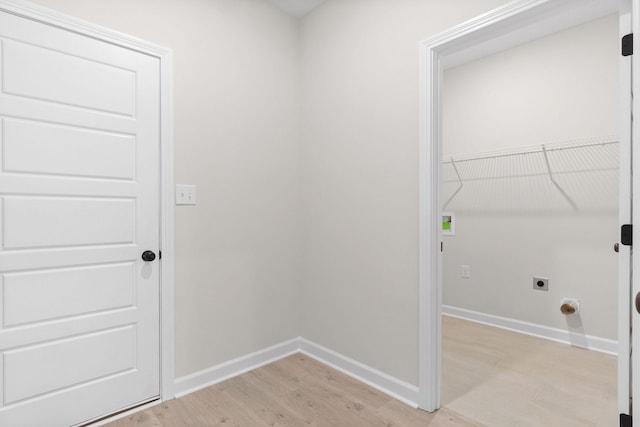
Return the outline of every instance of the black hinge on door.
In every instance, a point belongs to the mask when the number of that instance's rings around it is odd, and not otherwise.
[[[632,427],[632,416],[625,414],[620,414],[620,427]]]
[[[630,246],[632,245],[633,237],[633,225],[631,224],[624,224],[626,225],[622,225],[621,230],[621,240],[620,240],[623,245]]]
[[[631,33],[622,37],[622,41],[621,46],[622,56],[629,56],[633,54],[633,34]]]
[[[162,259],[162,251],[159,251],[159,259]]]

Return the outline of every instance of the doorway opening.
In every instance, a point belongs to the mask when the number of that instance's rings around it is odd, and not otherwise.
[[[443,230],[442,279],[443,305],[442,405],[488,425],[512,425],[524,417],[536,426],[581,420],[611,426],[617,419],[616,357],[618,264],[612,243],[618,240],[618,64],[618,15],[613,14],[445,71],[443,89],[443,155],[442,214],[455,218],[455,234]],[[561,312],[562,303],[574,308],[572,314]],[[507,402],[517,411],[498,411]],[[503,329],[530,335],[525,337]]]
[[[442,35],[426,41],[422,44],[421,121],[421,213],[420,246],[421,250],[420,341],[420,376],[421,408],[429,410],[437,409],[440,405],[441,342],[442,276],[440,245],[443,233],[442,207],[448,201],[442,190],[443,157],[442,84],[445,70],[530,41],[618,12],[618,5],[610,2],[548,2],[525,1],[515,2],[461,25]],[[564,200],[570,211],[575,208],[575,201],[560,185],[554,196]],[[628,384],[620,383],[618,387],[619,402],[625,400],[622,389],[628,394]],[[620,151],[624,153],[628,146],[628,135],[620,135]],[[454,211],[456,233],[460,233],[461,216]],[[555,137],[551,138],[540,138],[537,143],[572,139]],[[503,221],[503,227],[496,228],[496,233],[510,233],[502,228],[510,228],[507,222]],[[624,209],[624,202],[620,199],[621,217],[628,214],[628,209]],[[543,166],[548,169],[549,160],[544,160],[545,153],[542,147]],[[628,378],[623,369],[618,374],[618,378]],[[620,253],[621,258],[628,257],[628,253]],[[461,269],[456,274],[470,273]],[[621,165],[624,174],[628,168]],[[473,266],[469,266],[473,276]],[[555,311],[559,304],[554,304]]]

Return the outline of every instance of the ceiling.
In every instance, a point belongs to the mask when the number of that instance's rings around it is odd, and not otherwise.
[[[287,13],[295,17],[301,17],[305,15],[313,9],[325,1],[326,0],[269,0],[274,4],[281,9]]]

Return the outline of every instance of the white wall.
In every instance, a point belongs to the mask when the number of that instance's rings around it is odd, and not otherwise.
[[[559,141],[573,140],[588,137],[618,134],[618,68],[619,42],[616,16],[609,16],[464,65],[446,70],[444,74],[444,137],[443,156],[467,154]]]
[[[562,165],[574,172],[556,175],[566,192],[579,206],[574,212],[546,176],[469,181],[446,209],[456,213],[456,236],[445,236],[443,304],[604,338],[616,339],[617,305],[617,258],[611,247],[618,239],[617,190],[618,170],[594,170],[617,165],[617,152],[610,147],[562,152]],[[444,99],[444,151],[447,157],[536,144],[618,134],[618,65],[619,45],[617,16],[609,16],[445,72]],[[561,297],[575,297],[581,301],[580,318],[566,318],[559,311]],[[521,156],[511,160],[521,171],[539,169],[543,157],[525,159]],[[550,292],[533,291],[532,276],[549,277]],[[498,162],[476,161],[477,176],[487,175],[498,167]],[[461,278],[460,265],[471,265],[471,279]],[[456,185],[449,182],[445,187],[445,201]],[[575,172],[577,167],[589,171]]]
[[[318,343],[409,383],[418,384],[418,49],[420,41],[505,3],[500,0],[441,0],[427,1],[405,0],[328,0],[301,21],[302,85],[302,124],[304,203],[304,224],[303,336]]]
[[[37,0],[40,4],[173,49],[175,62],[175,182],[198,185],[198,206],[176,208],[176,375],[182,376],[298,336],[301,332],[298,320],[300,267],[297,261],[300,251],[300,208],[298,126],[298,23],[265,0]]]

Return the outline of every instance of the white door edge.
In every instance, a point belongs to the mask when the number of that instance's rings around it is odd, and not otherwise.
[[[442,102],[441,98],[442,72],[445,67],[458,65],[535,39],[618,11],[618,3],[607,0],[516,0],[420,43],[420,59],[419,166],[419,378],[419,407],[431,412],[439,408],[441,403],[440,389],[441,351],[441,302],[442,296],[440,244],[442,240],[440,218],[440,202],[442,147]]]
[[[631,381],[631,305],[631,276],[631,247],[620,245],[618,260],[619,264],[618,291],[618,414],[630,414]],[[631,152],[631,122],[632,94],[631,58],[620,56],[620,154],[619,225],[632,223],[631,214],[632,210],[631,191],[631,157],[622,155]],[[632,32],[631,11],[631,0],[620,0],[619,23],[620,37]]]
[[[160,271],[160,399],[165,400],[174,398],[174,224],[174,214],[173,123],[173,54],[171,50],[123,33],[108,29],[36,4],[21,0],[0,0],[0,10],[9,13],[71,31],[159,58],[160,64],[161,103],[160,140],[161,171],[160,182],[160,248],[162,255]]]
[[[632,286],[630,306],[632,329],[638,330],[640,315],[634,308],[634,302],[635,296],[640,290],[640,276],[632,274]],[[640,0],[633,0],[631,3],[631,27],[634,33],[633,38],[635,43],[639,43],[638,32],[640,28]],[[632,354],[631,371],[631,395],[640,396],[640,387],[638,371],[633,366],[637,368],[640,357],[636,350],[636,354]],[[636,176],[633,181],[633,209],[632,223],[640,224],[640,211],[637,204],[640,199],[640,180]],[[640,69],[640,58],[637,53],[631,56],[632,66],[632,84],[633,90],[638,90],[640,84],[640,80],[637,76]],[[632,121],[631,132],[631,143],[632,147],[638,147],[638,140],[640,136],[640,123],[638,120]],[[636,149],[632,149],[632,156],[631,169],[637,169],[640,165],[640,150]],[[631,348],[636,349],[640,348],[640,334],[637,332],[631,336]],[[640,413],[640,398],[632,399],[632,415]],[[640,272],[640,257],[637,256],[632,258],[632,271]],[[640,111],[640,100],[636,97],[633,101],[633,111]],[[640,420],[637,414],[632,424],[640,427]]]

